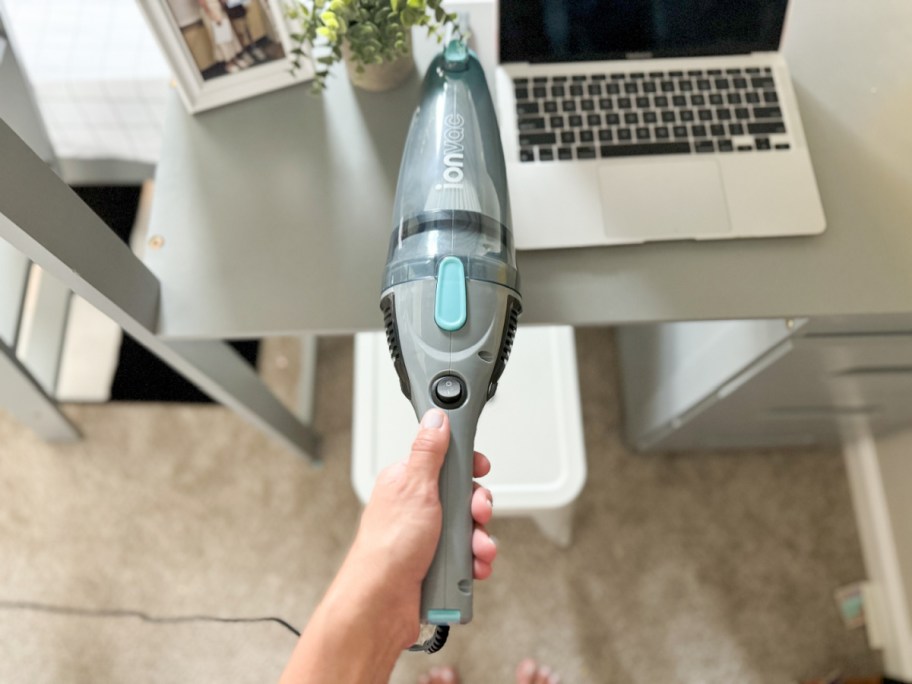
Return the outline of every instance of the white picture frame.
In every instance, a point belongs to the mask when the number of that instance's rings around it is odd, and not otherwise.
[[[179,92],[189,112],[197,113],[278,89],[308,81],[314,76],[314,67],[311,58],[303,59],[299,68],[292,75],[292,42],[288,25],[284,17],[280,0],[137,0],[171,67]],[[242,20],[228,18],[228,5],[234,13],[237,7],[243,8],[245,15]],[[219,16],[216,9],[221,6],[223,14]],[[217,21],[211,17],[214,13],[222,20]]]

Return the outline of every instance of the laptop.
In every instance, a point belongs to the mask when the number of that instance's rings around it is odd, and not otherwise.
[[[789,71],[779,48],[789,0],[501,0],[500,64],[496,74],[496,98],[511,198],[516,247],[529,250],[672,240],[708,240],[818,234],[825,229],[825,220]]]

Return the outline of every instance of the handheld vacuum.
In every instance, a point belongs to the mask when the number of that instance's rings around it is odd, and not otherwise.
[[[412,649],[433,652],[443,647],[450,625],[469,623],[473,613],[473,571],[471,498],[473,491],[474,438],[481,411],[494,394],[509,357],[522,304],[512,233],[505,164],[493,103],[480,62],[462,41],[454,40],[433,60],[424,78],[420,103],[412,119],[402,159],[393,214],[393,227],[380,300],[391,355],[404,393],[419,417],[435,406],[448,412],[452,436],[438,483],[444,522],[436,553],[422,587],[421,622],[437,626],[434,637]]]

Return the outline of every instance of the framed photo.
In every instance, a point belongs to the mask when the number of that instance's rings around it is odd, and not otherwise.
[[[138,0],[170,63],[181,95],[189,111],[198,112],[312,79],[314,71],[311,59],[303,60],[301,68],[291,74],[292,46],[288,27],[283,14],[280,0]]]

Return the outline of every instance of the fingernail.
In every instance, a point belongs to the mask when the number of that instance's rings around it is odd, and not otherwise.
[[[424,428],[430,428],[432,429],[439,428],[443,425],[444,419],[444,413],[438,409],[432,409],[425,413],[420,424]]]
[[[528,676],[532,676],[535,672],[537,668],[535,663],[530,661],[530,662],[525,663],[523,669],[524,675]]]
[[[491,535],[489,535],[489,537],[491,541],[494,545],[496,547],[498,546],[498,542],[497,538]]]
[[[447,682],[451,682],[455,680],[454,679],[453,674],[451,670],[444,670],[441,675],[441,679],[442,679]]]
[[[493,501],[492,497],[486,497],[486,500],[489,507],[493,508]]]

